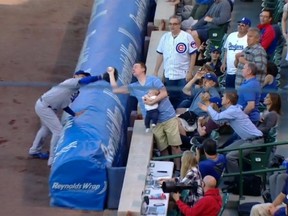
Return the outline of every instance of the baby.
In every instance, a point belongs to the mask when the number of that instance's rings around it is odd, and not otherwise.
[[[158,120],[159,113],[158,108],[158,103],[152,104],[154,105],[149,105],[145,103],[145,101],[152,101],[159,95],[160,91],[156,89],[150,89],[147,94],[142,97],[143,100],[145,105],[146,112],[145,121],[146,132],[149,132],[150,130],[150,123],[152,120],[152,124],[151,125],[153,129],[156,125]]]

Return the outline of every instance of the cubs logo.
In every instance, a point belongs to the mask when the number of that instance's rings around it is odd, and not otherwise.
[[[194,41],[190,43],[190,46],[194,49],[196,49],[196,43]]]
[[[184,53],[187,49],[186,45],[183,43],[178,43],[176,46],[176,51],[179,53]]]

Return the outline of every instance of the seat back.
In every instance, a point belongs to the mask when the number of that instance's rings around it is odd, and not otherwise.
[[[209,37],[208,38],[211,42],[211,43],[217,47],[218,46],[214,44],[217,42],[218,42],[222,43],[224,35],[226,34],[230,23],[230,21],[227,22],[215,28],[209,29],[208,34]],[[222,44],[220,44],[219,46],[220,48]]]
[[[252,171],[253,170],[256,169],[264,169],[269,165],[270,157],[271,154],[273,150],[273,146],[268,146],[255,151],[253,151],[248,155],[250,155],[251,165],[250,163]],[[267,138],[266,136],[264,140],[265,143],[276,142],[277,140],[277,126],[270,128]]]
[[[216,141],[218,140],[220,136],[218,131],[216,130],[212,130],[210,136],[210,138]]]
[[[276,142],[277,140],[277,134],[278,134],[277,130],[277,126],[273,127],[270,129],[267,137],[265,137],[265,143]]]
[[[229,193],[227,192],[223,194],[222,199],[222,206],[220,211],[218,215],[218,216],[222,216],[229,200]]]
[[[207,45],[206,50],[211,50],[211,47],[222,48],[223,42],[224,44],[224,39],[227,32],[228,28],[230,24],[230,21],[227,22],[223,24],[218,26],[219,27],[209,29],[208,32],[208,39],[206,42]],[[210,58],[210,52],[205,52],[205,56],[206,58]]]

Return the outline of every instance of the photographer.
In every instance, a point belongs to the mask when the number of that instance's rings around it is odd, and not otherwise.
[[[203,195],[203,189],[201,184],[202,180],[202,179],[201,175],[199,171],[197,158],[195,154],[196,153],[194,153],[190,151],[184,151],[181,160],[181,164],[180,177],[178,178],[164,179],[160,179],[159,181],[161,185],[164,181],[168,183],[167,184],[168,186],[169,182],[175,182],[174,187],[178,183],[186,185],[191,185],[191,187],[188,198],[185,201],[188,205],[193,206]]]
[[[180,199],[180,193],[173,193],[173,198],[175,201],[178,207],[183,214],[188,216],[217,216],[221,209],[222,203],[222,201],[219,190],[216,186],[217,185],[216,180],[214,177],[208,175],[204,177],[202,184],[203,184],[204,196],[203,198],[202,198],[192,207],[189,206],[182,201]]]

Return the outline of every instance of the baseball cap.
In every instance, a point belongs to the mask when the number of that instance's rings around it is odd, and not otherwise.
[[[222,105],[222,101],[221,98],[217,97],[212,97],[212,99],[211,97],[209,101],[212,103],[215,103],[220,109]]]
[[[216,52],[221,53],[221,51],[220,47],[213,46],[210,51],[213,52],[218,51]]]
[[[215,83],[218,83],[218,79],[216,75],[212,73],[206,73],[205,75],[205,79],[209,80],[213,80]]]
[[[245,17],[244,17],[239,21],[238,22],[238,23],[242,23],[249,26],[250,28],[251,24],[251,20]]]
[[[74,73],[76,74],[73,75],[78,75],[91,76],[91,74],[82,70],[80,70]]]

